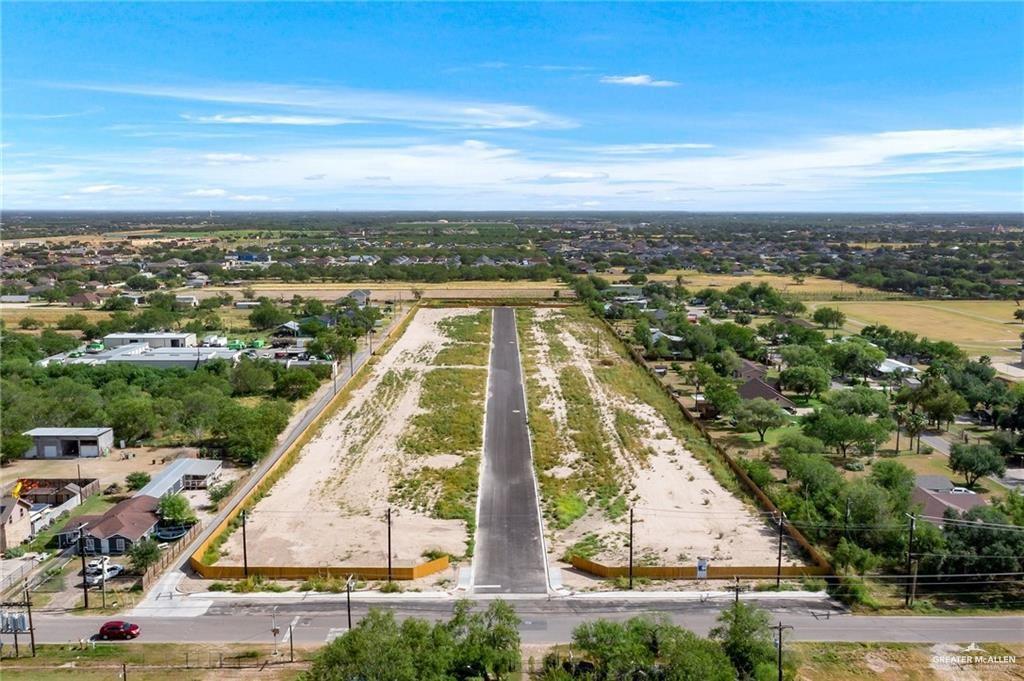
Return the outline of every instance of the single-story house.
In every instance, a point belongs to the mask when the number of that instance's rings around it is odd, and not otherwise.
[[[30,302],[30,296],[21,294],[7,294],[5,295],[0,295],[0,303],[26,303]]]
[[[100,296],[93,292],[79,292],[72,296],[68,300],[68,304],[73,307],[86,307],[99,305],[102,302]]]
[[[58,546],[62,549],[77,543],[79,528],[84,532],[83,548],[86,553],[95,554],[124,554],[136,543],[152,534],[159,521],[157,511],[159,499],[149,496],[134,496],[115,505],[101,515],[92,515],[80,516],[71,520],[57,535]]]
[[[217,479],[222,467],[221,461],[213,459],[193,459],[188,458],[175,460],[152,478],[149,482],[133,496],[150,496],[158,499],[170,494],[176,493],[182,490],[204,489]]]
[[[176,295],[174,303],[175,306],[180,308],[189,307],[193,308],[198,307],[199,301],[197,297],[193,295]]]
[[[742,399],[747,400],[762,398],[775,403],[787,411],[795,411],[797,407],[794,403],[779,392],[773,387],[760,378],[751,378],[738,388],[738,394]]]
[[[0,553],[19,545],[30,537],[32,533],[31,510],[32,506],[29,502],[12,496],[4,496],[0,501]]]
[[[941,519],[947,509],[952,509],[958,513],[962,513],[978,506],[987,505],[984,497],[977,494],[954,493],[946,491],[932,491],[916,485],[912,494],[912,503],[921,506],[923,515]],[[929,521],[936,525],[943,525],[940,520]]]
[[[768,369],[765,365],[748,359],[740,359],[741,365],[740,369],[736,372],[734,377],[746,380],[757,379],[763,381],[767,375]]]
[[[33,439],[33,446],[23,455],[27,458],[89,457],[105,456],[113,447],[113,430],[109,427],[97,427],[93,428],[38,428],[22,433]]]
[[[898,373],[908,375],[915,375],[921,373],[920,370],[909,364],[890,358],[885,358],[876,369],[876,373],[880,375],[888,375]]]
[[[937,475],[920,475],[916,477],[916,486],[929,491],[936,492],[948,492],[956,486],[945,476]]]
[[[234,307],[237,309],[255,309],[259,307],[260,303],[259,301],[251,300],[239,300],[234,303]]]

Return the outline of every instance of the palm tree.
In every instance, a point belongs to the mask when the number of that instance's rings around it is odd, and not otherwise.
[[[900,438],[901,428],[905,422],[908,415],[906,406],[902,405],[898,405],[892,408],[892,416],[897,425],[896,434],[896,452],[899,453],[900,449]]]
[[[920,454],[921,440],[920,436],[924,431],[927,424],[927,420],[923,414],[915,412],[910,414],[906,421],[906,430],[911,439],[911,447],[913,447],[913,440],[916,435],[918,440],[916,453]]]

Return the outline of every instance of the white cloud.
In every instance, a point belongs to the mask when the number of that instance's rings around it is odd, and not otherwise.
[[[338,87],[328,88],[259,83],[227,83],[189,86],[129,84],[61,84],[57,86],[72,89],[194,101],[281,108],[285,111],[276,113],[289,116],[297,110],[317,112],[322,115],[371,122],[386,122],[425,127],[496,129],[558,129],[576,127],[572,120],[527,105],[459,100],[423,95]]]
[[[660,80],[654,79],[650,74],[638,74],[634,75],[613,75],[603,76],[599,81],[603,83],[630,86],[655,87],[661,88],[678,86],[679,83],[669,80]]]
[[[197,189],[186,193],[185,196],[204,197],[221,197],[226,196],[228,192],[226,190],[217,188],[212,188],[208,189]]]
[[[319,174],[309,175],[302,178],[307,181],[317,181],[325,179],[327,177],[325,173],[317,173]]]
[[[360,123],[358,120],[335,117],[294,115],[257,115],[253,114],[241,115],[229,115],[221,114],[206,116],[195,116],[183,113],[181,117],[192,122],[211,124],[264,125],[311,126],[333,126]]]
[[[99,185],[92,185],[80,188],[79,193],[91,194],[94,193],[100,193],[112,191],[122,188],[121,185],[111,184],[101,184]]]
[[[554,171],[543,176],[542,180],[556,182],[579,182],[606,179],[609,175],[604,172],[578,171]]]
[[[662,154],[682,150],[711,149],[715,145],[704,143],[640,143],[636,144],[607,145],[584,148],[585,151],[591,151],[604,155],[631,155]]]
[[[246,202],[264,202],[273,200],[270,196],[262,195],[256,195],[236,194],[228,197],[231,201]]]
[[[4,171],[8,205],[44,207],[46,202],[76,204],[57,197],[71,194],[82,207],[96,206],[91,199],[104,199],[104,207],[142,208],[181,202],[198,207],[289,201],[303,208],[408,209],[543,209],[598,201],[609,210],[678,205],[694,210],[887,209],[923,204],[954,208],[969,201],[999,209],[1019,204],[1019,196],[969,185],[953,191],[939,178],[947,174],[1024,168],[1024,127],[993,127],[939,130],[908,130],[792,139],[782,143],[737,149],[714,148],[699,154],[594,154],[594,146],[528,151],[478,140],[426,144],[394,139],[286,148],[277,146],[251,148],[249,154],[218,153],[213,162],[182,149],[118,155],[91,154],[45,163],[35,157],[13,160]],[[222,187],[222,196],[188,194]],[[152,187],[149,194],[130,196],[140,187]]]
[[[253,163],[261,161],[260,157],[239,153],[207,153],[201,157],[210,165],[240,164],[247,163]]]

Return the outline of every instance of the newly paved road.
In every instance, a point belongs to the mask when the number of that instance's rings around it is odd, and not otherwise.
[[[489,382],[486,410],[483,468],[479,493],[478,522],[472,584],[475,593],[546,593],[547,585],[542,535],[531,454],[514,311],[510,308],[496,308],[493,313]]]
[[[766,605],[772,621],[794,626],[791,640],[944,643],[993,642],[1021,643],[1024,639],[1024,617],[1012,616],[972,617],[934,616],[861,616],[830,609],[822,604],[784,601]],[[272,643],[271,627],[272,617],[283,631],[292,625],[294,642],[299,645],[320,645],[348,629],[344,595],[327,601],[280,603],[227,603],[213,606],[206,615],[188,618],[152,617],[130,617],[144,632],[138,642]],[[672,622],[705,636],[724,609],[730,607],[731,596],[714,603],[634,602],[587,600],[515,600],[510,602],[523,622],[519,627],[523,643],[551,644],[568,642],[576,625],[599,618],[619,620],[646,613],[664,613]],[[62,643],[91,636],[108,617],[35,615],[37,642]],[[432,620],[450,617],[454,601],[413,600],[399,596],[387,602],[354,600],[352,606],[353,622],[358,622],[372,606],[392,611],[398,618],[417,617]]]

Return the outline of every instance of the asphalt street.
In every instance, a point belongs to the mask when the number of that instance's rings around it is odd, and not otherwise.
[[[477,593],[546,593],[547,579],[540,518],[532,461],[514,312],[505,307],[494,309],[485,428],[483,467],[479,492],[476,545],[473,567],[473,590]]]
[[[917,616],[913,617],[852,615],[819,604],[794,601],[767,605],[773,621],[793,626],[792,640],[937,643],[1024,642],[1024,617],[1010,616],[974,617]],[[334,600],[311,603],[228,603],[213,606],[204,616],[186,618],[158,617],[128,617],[143,629],[139,642],[273,643],[271,628],[275,622],[285,633],[290,625],[296,645],[320,645],[347,631],[347,612],[343,595]],[[607,602],[596,600],[511,600],[521,620],[520,631],[523,643],[551,644],[570,641],[572,630],[581,623],[599,618],[620,620],[644,613],[659,614],[703,636],[714,626],[722,609],[729,607],[729,598],[713,604],[629,601]],[[37,641],[48,643],[73,642],[91,636],[108,617],[36,615]],[[400,618],[419,617],[432,620],[449,617],[454,601],[419,600],[403,599],[385,603],[352,601],[353,622],[357,622],[372,607],[387,608]]]

